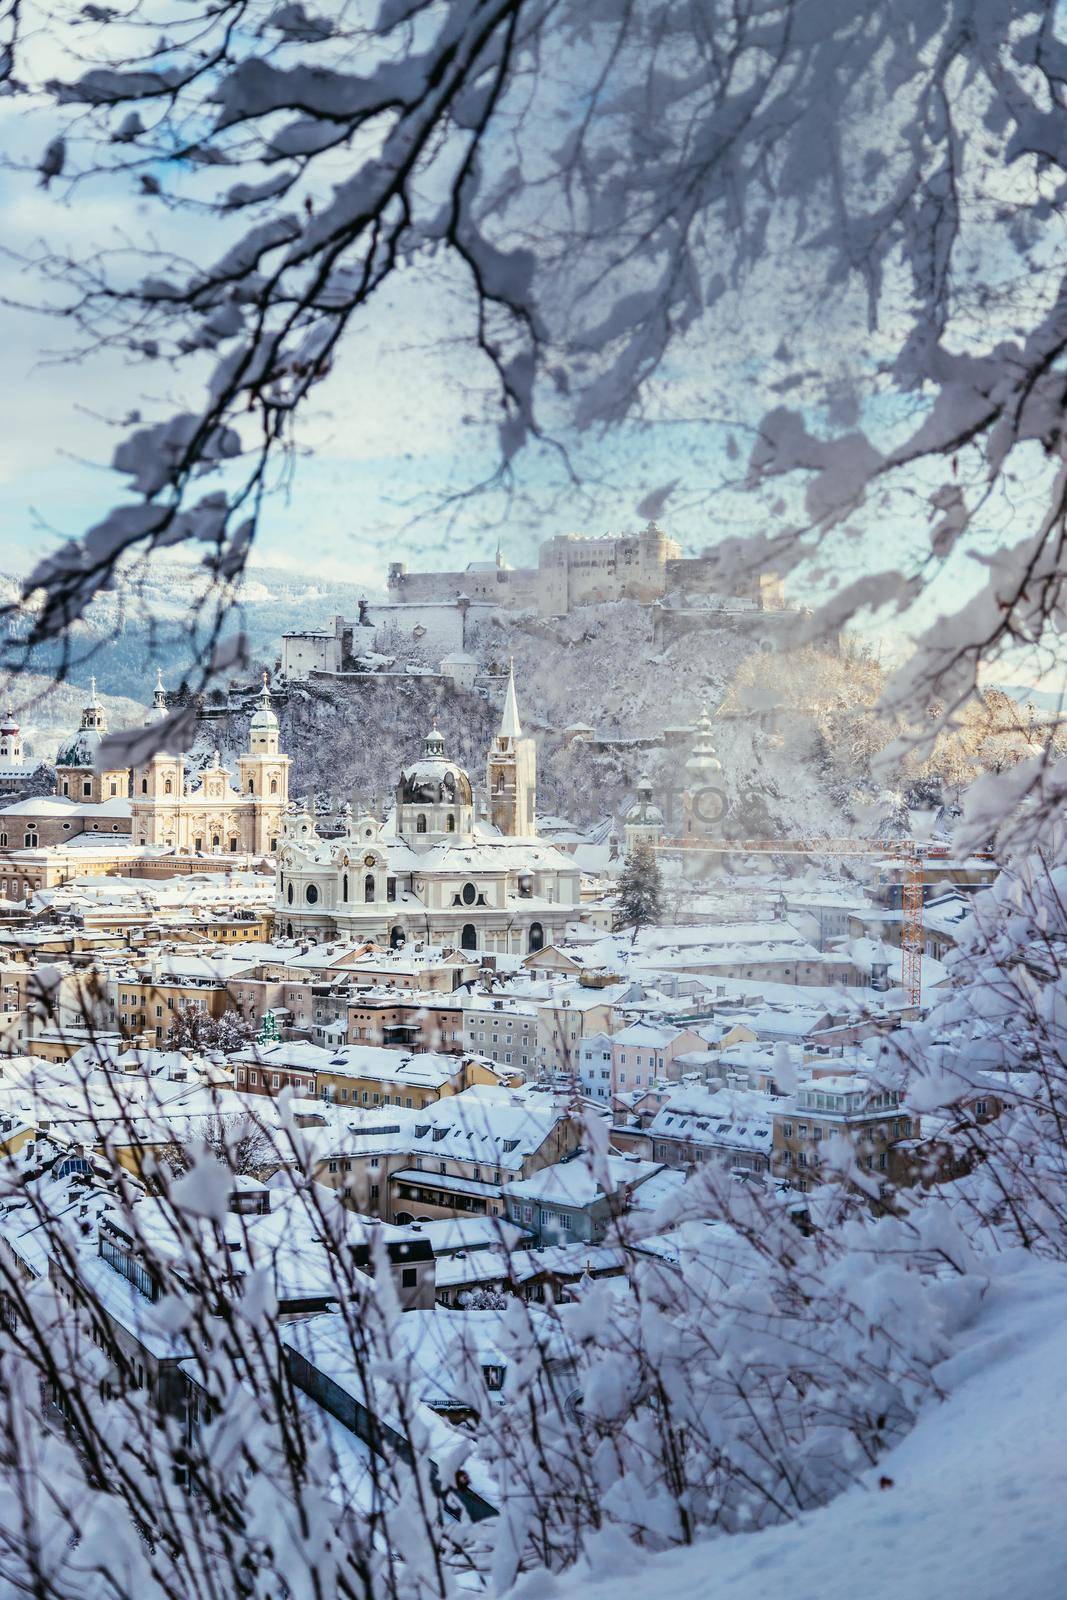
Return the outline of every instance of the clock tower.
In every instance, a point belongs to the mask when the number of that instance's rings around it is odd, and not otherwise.
[[[726,808],[726,798],[722,783],[722,767],[714,749],[712,722],[705,707],[698,722],[692,751],[685,765],[686,785],[682,799],[683,837],[687,839],[721,838],[721,826]]]

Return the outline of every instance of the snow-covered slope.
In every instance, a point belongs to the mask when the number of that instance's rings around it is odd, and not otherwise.
[[[991,1286],[974,1327],[939,1375],[949,1398],[931,1404],[911,1433],[856,1487],[802,1521],[744,1536],[724,1538],[635,1562],[630,1552],[602,1550],[594,1581],[588,1571],[564,1576],[550,1591],[556,1600],[646,1600],[667,1594],[673,1600],[758,1600],[771,1595],[797,1600],[1063,1600],[1067,1593],[1067,1392],[1063,1379],[1067,1357],[1067,1268],[1026,1263]]]

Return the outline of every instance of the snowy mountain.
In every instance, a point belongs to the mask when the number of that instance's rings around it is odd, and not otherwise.
[[[197,645],[204,640],[211,613],[195,609],[208,588],[206,573],[191,564],[153,562],[146,574],[119,574],[113,589],[98,596],[82,621],[70,629],[70,681],[85,688],[92,673],[98,676],[100,691],[149,703],[157,666],[171,687],[188,675]],[[257,567],[245,577],[224,628],[224,638],[245,633],[253,661],[273,662],[282,633],[294,627],[330,623],[335,613],[355,614],[365,588],[352,584],[332,583],[279,568]],[[28,665],[35,671],[48,674],[61,659],[60,646],[36,648]],[[0,573],[0,599],[10,602],[18,597],[18,581],[9,573]]]

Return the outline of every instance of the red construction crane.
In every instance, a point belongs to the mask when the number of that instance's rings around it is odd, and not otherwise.
[[[715,842],[695,835],[682,838],[664,838],[654,848],[668,852],[678,850],[707,854],[875,856],[905,860],[905,873],[902,888],[902,918],[901,941],[902,963],[901,984],[911,1006],[918,1007],[922,1002],[922,960],[925,944],[924,917],[924,864],[927,856],[948,855],[947,846],[921,847],[911,839],[888,842],[837,837],[825,838]]]

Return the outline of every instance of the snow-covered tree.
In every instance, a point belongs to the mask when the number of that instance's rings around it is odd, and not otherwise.
[[[661,871],[655,849],[646,841],[638,841],[628,853],[620,877],[616,901],[616,927],[631,928],[634,942],[642,928],[655,922],[661,915],[663,895]]]
[[[245,1048],[255,1036],[255,1028],[237,1011],[229,1008],[218,1016],[214,1016],[189,1005],[178,1010],[171,1021],[166,1037],[166,1049],[227,1053]]]
[[[1023,859],[1002,873],[992,888],[976,897],[973,913],[949,962],[953,988],[921,1023],[896,1035],[886,1053],[904,1069],[902,1080],[915,1111],[938,1121],[940,1142],[969,1175],[952,1189],[956,1205],[1002,1238],[1067,1259],[1067,838],[1061,825],[1041,854]]]

